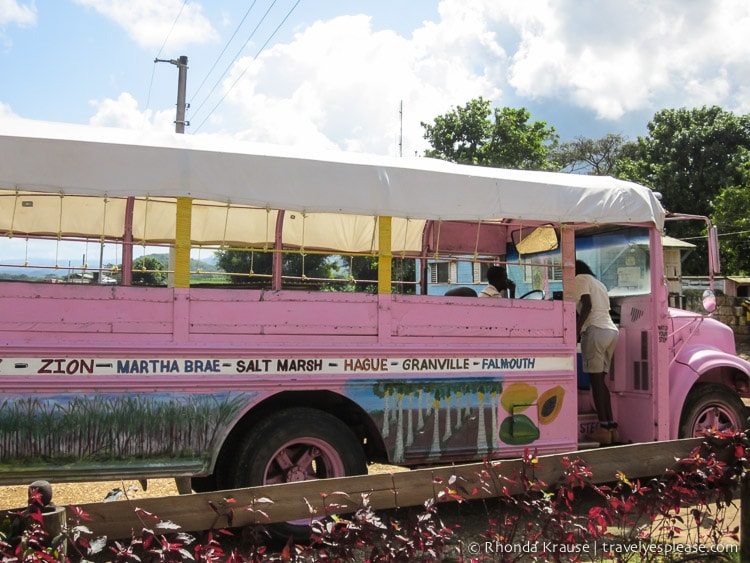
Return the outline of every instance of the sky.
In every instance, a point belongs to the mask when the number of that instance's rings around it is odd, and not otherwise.
[[[481,96],[497,107],[526,107],[532,118],[555,128],[562,142],[581,137],[598,138],[612,132],[633,140],[646,133],[649,120],[660,109],[717,105],[741,115],[750,111],[750,4],[747,0],[85,0],[0,0],[0,121],[11,117],[139,129],[174,130],[179,68],[168,61],[187,55],[187,134],[221,133],[252,141],[395,156],[421,155],[427,146],[421,122],[433,123],[434,118]]]

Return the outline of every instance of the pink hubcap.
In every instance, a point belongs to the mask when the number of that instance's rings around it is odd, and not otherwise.
[[[326,442],[316,438],[300,438],[283,444],[269,461],[266,467],[263,480],[264,484],[273,484],[295,482],[321,478],[340,477],[346,475],[344,465],[337,451]],[[309,519],[289,521],[289,524],[304,526],[310,523]]]
[[[706,430],[725,431],[735,429],[735,425],[732,412],[719,406],[713,406],[701,412],[697,418],[693,428],[693,436],[700,437]]]
[[[284,444],[269,461],[264,474],[264,484],[274,484],[303,481],[314,479],[344,476],[345,472],[343,463],[335,449],[325,442],[316,438],[301,438]]]

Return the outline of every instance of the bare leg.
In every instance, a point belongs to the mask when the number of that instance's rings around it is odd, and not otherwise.
[[[589,374],[593,398],[599,421],[604,422],[613,421],[613,417],[611,405],[610,393],[605,380],[606,373],[597,373],[595,374]]]

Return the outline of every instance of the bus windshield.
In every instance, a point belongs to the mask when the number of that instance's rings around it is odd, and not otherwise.
[[[632,227],[609,232],[583,236],[576,239],[576,257],[589,265],[598,279],[604,283],[612,297],[617,296],[646,294],[651,291],[650,282],[650,258],[649,233],[646,228]]]

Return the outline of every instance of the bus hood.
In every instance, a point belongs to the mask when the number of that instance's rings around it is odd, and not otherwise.
[[[716,319],[693,312],[678,309],[670,308],[669,313],[671,325],[671,340],[674,354],[680,363],[692,363],[685,357],[703,356],[702,350],[707,354],[721,353],[736,357],[736,347],[734,333],[730,327]],[[743,363],[750,369],[750,364],[738,358]]]

